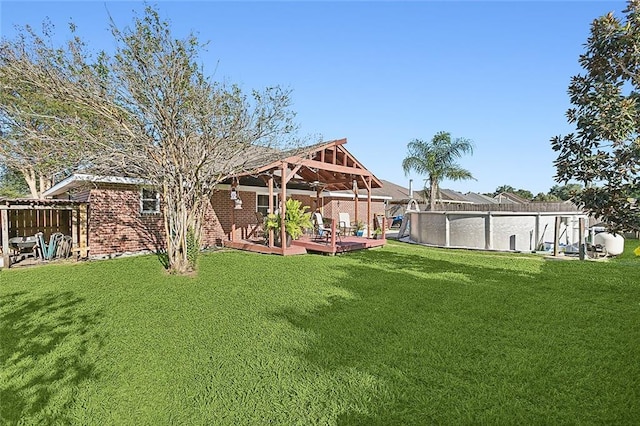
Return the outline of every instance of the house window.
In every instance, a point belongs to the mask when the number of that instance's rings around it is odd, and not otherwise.
[[[141,193],[141,213],[146,214],[155,214],[160,212],[160,199],[158,191],[152,189],[142,188]]]
[[[257,197],[257,211],[261,213],[265,216],[268,214],[269,204],[269,195],[267,194],[258,194]],[[277,204],[278,197],[277,195],[273,195],[273,203],[274,209],[277,209],[278,203]]]

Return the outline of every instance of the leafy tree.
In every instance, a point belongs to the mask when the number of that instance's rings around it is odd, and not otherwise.
[[[571,199],[578,194],[583,190],[583,186],[579,184],[569,184],[565,185],[555,185],[550,188],[549,194],[556,196],[559,200],[567,201]]]
[[[428,176],[429,186],[428,191],[431,211],[435,209],[436,198],[440,198],[439,184],[443,179],[458,180],[474,179],[471,172],[459,166],[455,161],[464,154],[472,154],[473,146],[470,140],[463,138],[452,139],[450,133],[441,131],[435,134],[430,142],[417,139],[412,140],[408,145],[408,154],[401,164],[406,175],[412,170],[420,174]]]
[[[53,96],[51,88],[42,85],[50,84],[53,78],[64,79],[82,86],[85,63],[84,46],[78,38],[72,38],[64,48],[53,49],[51,40],[52,28],[46,21],[43,25],[43,36],[38,35],[30,26],[23,28],[21,36],[13,41],[3,40],[0,46],[0,110],[0,160],[11,170],[21,172],[33,198],[40,198],[42,193],[51,186],[54,174],[78,167],[86,150],[85,141],[100,129],[97,120],[85,109],[79,108],[75,102],[64,95]]]
[[[82,43],[77,39],[65,49],[54,49],[34,58],[21,56],[19,42],[3,44],[1,63],[10,79],[39,91],[45,100],[66,99],[70,113],[54,120],[61,130],[50,135],[59,144],[67,133],[87,142],[80,164],[85,170],[101,174],[122,174],[144,178],[157,187],[162,195],[169,268],[174,273],[187,273],[194,269],[193,247],[200,247],[203,220],[216,184],[242,171],[252,170],[252,164],[277,158],[295,133],[288,91],[275,86],[246,95],[236,86],[210,81],[196,61],[203,45],[193,34],[181,39],[173,39],[169,22],[162,20],[155,9],[147,7],[143,16],[134,18],[132,27],[120,29],[111,24],[117,50],[111,59],[101,52],[91,63]],[[16,85],[15,90],[22,90],[24,86]],[[78,119],[65,120],[68,115]]]
[[[556,181],[565,183],[573,179],[584,184],[585,189],[575,195],[575,202],[607,223],[612,231],[640,230],[640,209],[631,195],[640,187],[640,103],[640,0],[631,0],[624,11],[625,19],[621,19],[610,13],[593,21],[585,52],[578,59],[585,72],[572,77],[568,91],[573,107],[566,112],[569,123],[575,124],[578,132],[552,138],[551,145],[558,154],[555,164],[557,170]]]
[[[541,192],[536,195],[536,196],[532,198],[532,201],[537,202],[556,202],[561,200],[555,195],[551,194],[546,194]]]
[[[495,191],[493,192],[492,196],[495,196],[501,193],[515,193],[516,189],[515,187],[508,185],[502,185],[498,187],[497,187]]]
[[[13,198],[19,198],[27,196],[29,193],[29,189],[20,173],[5,166],[0,166],[0,197]]]
[[[514,192],[514,193],[522,198],[527,199],[525,200],[530,200],[533,198],[533,194],[531,191],[523,189],[519,189]]]
[[[523,189],[517,189],[512,186],[508,185],[503,185],[498,187],[497,187],[493,194],[489,194],[494,197],[502,193],[511,193],[519,196],[524,199],[529,200],[533,199],[533,195],[531,191]]]

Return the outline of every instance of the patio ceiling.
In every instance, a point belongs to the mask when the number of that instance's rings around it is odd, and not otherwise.
[[[289,170],[295,173],[289,182],[304,182],[322,189],[335,191],[344,190],[352,190],[354,180],[359,189],[382,188],[382,183],[353,156],[344,146],[346,139],[342,139],[321,143],[307,148],[303,148],[295,154],[263,166],[246,175],[262,175],[279,176],[284,162]],[[367,182],[370,181],[370,188]]]

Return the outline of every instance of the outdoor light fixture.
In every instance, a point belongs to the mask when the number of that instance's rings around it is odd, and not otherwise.
[[[230,199],[235,202],[234,203],[234,209],[237,210],[241,210],[242,208],[242,201],[239,196],[235,186],[234,185],[231,189],[230,194]]]

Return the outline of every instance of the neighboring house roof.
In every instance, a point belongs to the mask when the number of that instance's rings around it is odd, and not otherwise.
[[[471,192],[467,192],[469,193],[464,194],[465,199],[475,204],[497,204],[498,202],[497,200],[491,197],[482,194]]]
[[[504,203],[525,204],[531,202],[513,193],[507,192],[503,192],[493,197],[499,202],[497,203]]]
[[[392,201],[396,203],[405,203],[409,202],[409,192],[408,188],[401,186],[389,181],[382,180],[384,193],[391,197]],[[466,199],[464,195],[456,191],[448,189],[440,188],[440,197],[436,202],[445,203],[461,203],[463,204],[472,203],[471,200]],[[413,191],[413,198],[419,203],[426,203],[428,199],[423,189]]]
[[[397,202],[405,202],[405,203],[409,201],[409,191],[407,187],[401,186],[389,181],[385,180],[381,180],[383,187],[383,193],[391,198],[392,201]],[[422,191],[414,191],[413,197],[416,201],[420,202],[424,201],[422,195]]]
[[[91,183],[120,184],[139,185],[149,184],[149,182],[143,179],[118,176],[100,176],[88,174],[73,174],[53,186],[49,189],[43,192],[43,197],[50,197],[63,194],[72,189]]]
[[[451,203],[468,204],[473,203],[466,199],[462,194],[458,192],[453,190],[446,189],[440,188],[440,198],[436,202],[447,203]]]

